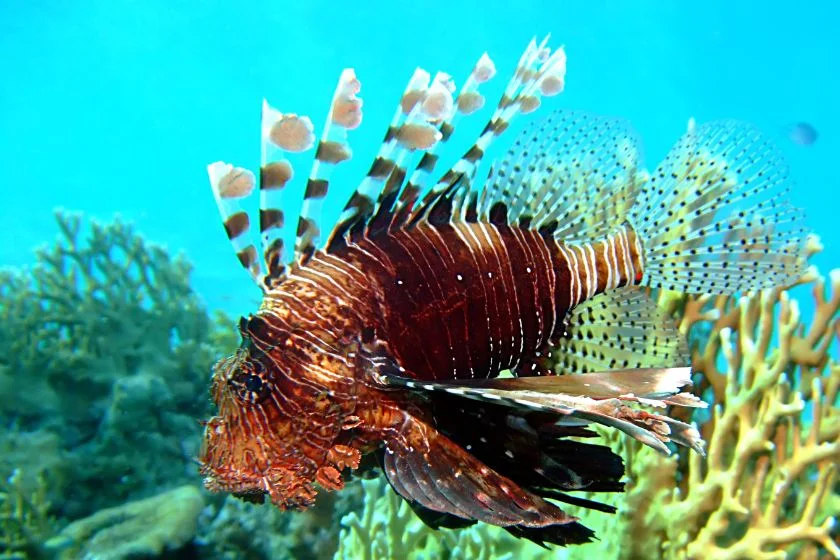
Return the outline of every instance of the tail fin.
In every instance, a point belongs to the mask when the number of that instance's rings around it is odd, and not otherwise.
[[[804,272],[805,262],[803,249],[807,235],[802,211],[791,206],[786,198],[791,185],[787,168],[778,150],[749,125],[732,121],[720,121],[695,127],[692,122],[687,133],[676,143],[664,160],[646,181],[641,182],[628,218],[642,245],[644,273],[640,284],[691,293],[717,293],[726,294],[793,283]]]

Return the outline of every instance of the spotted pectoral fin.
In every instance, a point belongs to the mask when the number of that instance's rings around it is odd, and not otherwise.
[[[539,496],[527,490],[490,468],[454,442],[426,423],[408,416],[399,437],[387,442],[383,462],[384,471],[391,485],[399,495],[427,510],[452,515],[465,520],[476,520],[505,527],[533,528],[554,527],[559,536],[558,545],[588,542],[593,535],[592,531],[577,523],[577,519]]]
[[[388,384],[420,392],[442,392],[532,412],[554,413],[559,424],[586,424],[595,423],[616,428],[645,444],[666,454],[671,453],[665,443],[671,441],[703,453],[703,442],[698,432],[693,426],[644,409],[638,405],[663,408],[670,405],[693,407],[706,407],[704,402],[688,393],[680,392],[681,388],[690,384],[690,368],[644,369],[594,373],[578,376],[551,376],[504,379],[487,379],[433,383],[388,375],[382,378]]]
[[[642,368],[659,368],[690,364],[690,359],[685,339],[671,319],[644,291],[635,287],[628,287],[597,295],[577,306],[570,312],[566,319],[565,332],[552,341],[553,347],[547,348],[544,355],[559,373],[584,373],[617,369]],[[533,375],[530,365],[523,365],[517,371],[517,375]]]

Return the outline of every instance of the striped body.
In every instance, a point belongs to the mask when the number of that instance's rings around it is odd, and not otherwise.
[[[335,298],[346,300],[356,311],[361,329],[371,329],[377,338],[385,341],[391,354],[410,376],[421,379],[455,379],[492,377],[505,369],[515,369],[525,360],[533,357],[554,337],[562,333],[563,318],[572,307],[600,292],[633,283],[642,275],[637,239],[628,227],[597,243],[567,245],[531,230],[503,225],[464,222],[439,226],[427,224],[350,244],[335,256],[317,253],[309,263],[291,274],[290,281],[301,278]]]
[[[350,242],[337,253],[316,251],[305,265],[292,265],[285,280],[267,293],[259,311],[239,326],[246,341],[240,356],[221,366],[214,395],[223,417],[234,418],[244,435],[261,433],[261,438],[244,437],[242,441],[259,441],[248,446],[249,468],[257,471],[272,470],[277,478],[260,484],[267,490],[283,488],[283,501],[289,505],[308,505],[314,495],[313,478],[323,486],[335,489],[342,487],[335,466],[357,464],[360,456],[399,435],[411,418],[426,418],[431,411],[417,406],[409,394],[381,387],[370,375],[371,362],[359,359],[368,343],[384,351],[406,377],[428,381],[496,377],[502,370],[520,368],[519,375],[542,374],[521,367],[534,363],[545,345],[564,333],[564,318],[573,307],[604,291],[633,283],[642,275],[637,239],[629,227],[599,242],[567,245],[529,229],[485,223],[460,222],[443,225],[420,224],[411,228]],[[271,451],[284,449],[296,475],[292,477]],[[259,413],[251,417],[235,400],[250,402]],[[236,390],[230,395],[220,390],[226,384]],[[219,486],[232,491],[241,491],[237,486]],[[268,428],[282,424],[282,430]]]

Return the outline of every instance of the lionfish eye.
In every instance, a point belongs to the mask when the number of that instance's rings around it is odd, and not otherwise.
[[[251,374],[246,377],[245,382],[245,386],[249,391],[254,392],[259,392],[263,385],[262,379],[256,375]]]
[[[230,381],[231,385],[240,399],[252,403],[256,403],[260,402],[267,396],[269,389],[269,385],[267,381],[257,373],[249,369],[237,373]]]

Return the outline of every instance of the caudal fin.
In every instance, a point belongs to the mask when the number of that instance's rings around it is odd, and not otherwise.
[[[641,183],[628,219],[642,244],[644,265],[642,284],[690,293],[715,293],[726,294],[794,283],[805,270],[804,247],[808,232],[803,222],[803,212],[790,204],[786,198],[791,186],[787,168],[779,151],[750,125],[733,121],[720,121],[698,126],[690,124],[688,132],[676,143],[664,160],[649,177]]]

